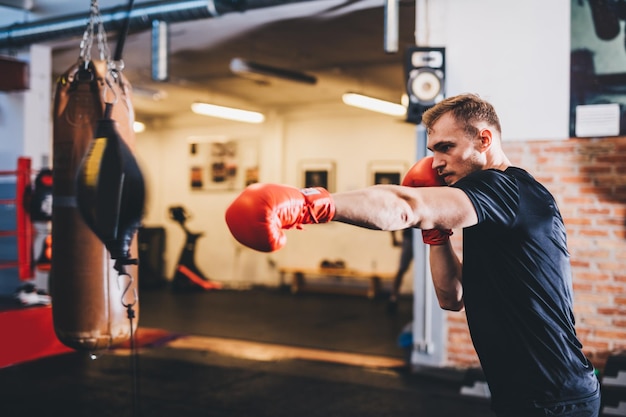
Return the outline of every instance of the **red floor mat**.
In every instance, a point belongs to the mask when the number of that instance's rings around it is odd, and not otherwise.
[[[0,361],[0,368],[40,358],[74,351],[60,342],[54,332],[52,316],[52,309],[49,305],[40,307],[20,308],[0,311]],[[135,335],[135,347],[146,347],[159,346],[180,336],[161,329],[139,327]],[[130,341],[126,341],[112,348],[130,348]]]
[[[0,356],[0,368],[43,357],[69,352],[72,350],[58,340],[54,331],[52,319],[52,310],[50,306],[43,306],[0,311]]]

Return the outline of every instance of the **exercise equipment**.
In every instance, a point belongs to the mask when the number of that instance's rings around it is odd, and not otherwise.
[[[33,188],[27,190],[29,194],[28,211],[32,227],[35,270],[49,272],[51,265],[52,250],[51,245],[51,230],[53,195],[53,174],[51,168],[42,168],[36,175]]]
[[[52,198],[53,174],[51,168],[42,168],[36,175],[33,188],[32,193],[29,197],[29,212],[31,221],[40,222],[48,222],[52,220]]]
[[[97,162],[118,160],[121,167],[127,163],[123,156],[110,150],[123,148],[122,142],[132,151],[134,144],[132,93],[130,84],[122,73],[120,42],[125,36],[125,31],[121,32],[115,59],[111,59],[97,0],[92,0],[89,19],[81,44],[78,61],[57,79],[53,115],[53,179],[52,260],[50,280],[54,328],[60,341],[73,349],[92,351],[109,347],[131,339],[138,322],[137,282],[132,277],[137,275],[137,264],[124,265],[124,274],[115,265],[129,240],[133,221],[120,223],[121,218],[100,218],[101,212],[92,212],[86,222],[81,213],[91,212],[87,206],[100,203],[103,199],[93,196],[109,193],[106,186],[119,187],[119,178],[104,179],[110,172],[105,173]],[[111,244],[106,227],[119,227],[115,238],[122,236],[122,243]],[[100,60],[91,59],[91,47],[96,38]],[[106,240],[118,259],[110,259],[107,247],[101,238]],[[136,242],[131,242],[129,251],[136,251]],[[84,169],[78,182],[79,167]],[[132,316],[129,316],[128,306],[132,306]],[[79,211],[79,189],[82,194]]]
[[[195,262],[195,252],[197,240],[204,235],[202,232],[193,232],[188,229],[185,223],[190,217],[183,206],[173,206],[169,208],[169,214],[170,218],[179,224],[185,233],[185,242],[180,254],[172,282],[172,289],[176,291],[203,290],[212,290],[222,288],[221,284],[213,281],[204,275],[197,266]]]
[[[15,230],[0,230],[0,238],[14,239],[17,251],[17,260],[3,260],[0,264],[0,268],[17,268],[18,278],[25,283],[18,286],[12,297],[22,306],[49,305],[51,301],[49,296],[44,290],[37,288],[32,281],[35,277],[35,265],[37,270],[46,271],[49,264],[43,257],[51,254],[46,250],[39,254],[37,246],[45,247],[51,215],[52,205],[51,184],[52,186],[51,170],[46,168],[40,170],[35,174],[34,187],[31,178],[36,171],[31,170],[31,160],[27,157],[18,158],[16,171],[0,171],[0,175],[7,176],[15,176],[15,193],[14,198],[1,198],[0,203],[14,207],[15,215],[15,221],[9,220],[8,224],[15,223]],[[41,225],[43,225],[44,233],[40,233]],[[11,241],[6,243],[12,246]]]
[[[599,377],[601,384],[602,397],[601,416],[622,416],[626,415],[626,352],[618,351],[608,357],[602,373]]]
[[[138,279],[140,292],[145,289],[150,290],[164,287],[169,284],[169,280],[165,276],[165,254],[166,232],[163,226],[147,227],[143,226],[138,229],[137,237],[138,243],[139,274]]]

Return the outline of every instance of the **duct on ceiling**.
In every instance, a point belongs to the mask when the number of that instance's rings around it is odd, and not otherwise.
[[[302,2],[311,0],[169,0],[141,3],[132,9],[129,18],[129,31],[138,31],[150,29],[154,21],[161,21],[171,23],[188,21],[216,17],[228,13]],[[89,16],[89,10],[84,13],[74,14],[55,18],[15,24],[0,28],[0,48],[18,48],[27,46],[35,43],[40,43],[83,35]],[[106,31],[119,31],[127,15],[127,6],[123,5],[101,11],[102,20]]]

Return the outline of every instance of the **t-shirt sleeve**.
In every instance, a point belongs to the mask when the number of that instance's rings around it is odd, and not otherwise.
[[[451,186],[461,189],[467,194],[475,208],[478,219],[478,223],[490,222],[506,225],[510,225],[514,222],[519,205],[519,189],[515,178],[500,171],[492,170],[483,170],[471,174],[463,178]]]

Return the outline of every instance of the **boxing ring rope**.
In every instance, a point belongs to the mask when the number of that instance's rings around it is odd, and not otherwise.
[[[0,176],[16,176],[16,183],[15,198],[11,199],[0,199],[0,204],[5,205],[14,205],[16,214],[16,230],[0,230],[0,238],[15,236],[17,239],[17,260],[11,261],[0,261],[0,269],[13,268],[17,267],[19,279],[23,281],[33,278],[32,259],[32,227],[29,216],[26,210],[25,203],[26,190],[31,188],[31,159],[26,157],[19,157],[17,163],[17,170],[13,171],[0,171]]]

